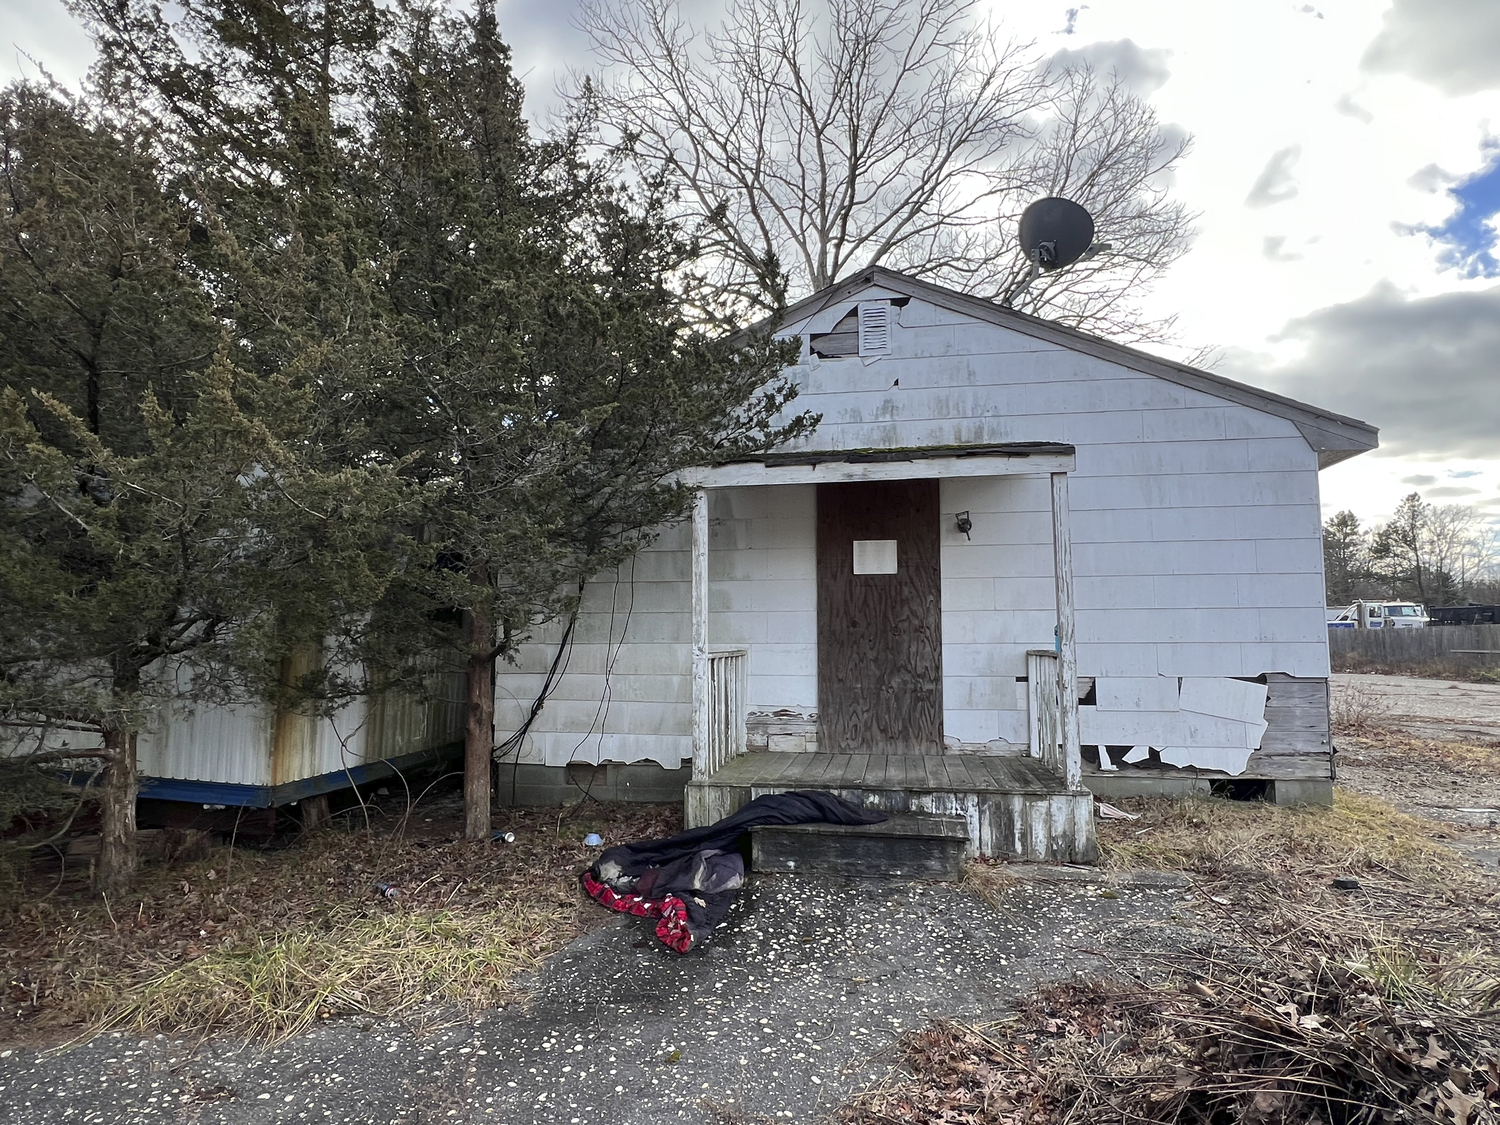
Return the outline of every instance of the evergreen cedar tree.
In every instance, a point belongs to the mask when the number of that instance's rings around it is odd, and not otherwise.
[[[465,20],[411,5],[382,11],[373,4],[196,5],[186,13],[135,0],[79,0],[102,56],[85,99],[18,85],[0,103],[7,191],[0,265],[0,467],[6,547],[0,562],[5,704],[13,714],[103,733],[101,889],[123,894],[134,871],[135,733],[172,702],[269,697],[284,705],[333,706],[356,691],[428,689],[434,667],[456,655],[467,664],[466,834],[488,836],[493,669],[539,622],[572,612],[585,580],[622,560],[687,508],[689,494],[670,483],[674,470],[765,448],[808,430],[812,417],[774,424],[791,398],[785,346],[761,337],[731,348],[729,320],[705,321],[690,284],[698,249],[664,218],[661,185],[622,186],[614,164],[584,159],[586,121],[551,141],[531,138],[490,5]]]
[[[36,88],[14,87],[0,96],[4,197],[0,227],[0,520],[5,548],[0,557],[0,700],[13,718],[41,716],[75,747],[102,734],[100,789],[104,824],[99,877],[105,892],[123,892],[134,868],[135,744],[139,727],[174,696],[216,701],[275,689],[282,652],[315,640],[343,614],[370,605],[399,561],[371,522],[342,518],[351,503],[378,504],[400,486],[387,468],[320,464],[315,454],[318,402],[314,387],[292,373],[245,365],[249,347],[234,340],[193,257],[198,220],[166,183],[149,135],[103,123],[89,108]]]

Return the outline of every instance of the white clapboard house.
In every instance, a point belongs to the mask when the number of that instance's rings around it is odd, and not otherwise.
[[[806,787],[836,791],[871,806],[965,817],[974,852],[1088,860],[1094,853],[1091,795],[1201,792],[1224,780],[1282,803],[1330,800],[1332,777],[1318,471],[1378,444],[1370,425],[876,267],[793,306],[780,331],[802,341],[794,408],[822,415],[812,436],[768,456],[697,471],[695,514],[586,593],[582,614],[559,662],[560,628],[538,635],[497,678],[497,743],[523,729],[516,769],[653,762],[670,770],[691,765],[686,807],[690,824],[711,821],[759,793]],[[557,661],[542,711],[524,723]]]

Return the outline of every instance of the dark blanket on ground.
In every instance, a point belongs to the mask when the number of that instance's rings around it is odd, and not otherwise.
[[[796,791],[757,797],[730,816],[715,823],[660,840],[646,841],[607,848],[580,877],[585,892],[610,910],[659,919],[655,934],[667,946],[682,954],[702,942],[723,919],[745,879],[744,862],[737,848],[749,829],[758,825],[821,823],[856,825],[880,823],[887,819],[884,813],[858,808],[827,792]]]

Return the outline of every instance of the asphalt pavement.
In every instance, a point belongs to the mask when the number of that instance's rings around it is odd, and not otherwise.
[[[752,1120],[815,1122],[847,1096],[887,1072],[895,1039],[933,1018],[994,1019],[1039,982],[1117,970],[1139,952],[1193,941],[1181,918],[1191,910],[1191,891],[1168,882],[1106,886],[1094,879],[1023,881],[1008,892],[999,910],[952,885],[758,875],[710,944],[683,957],[658,945],[646,920],[622,918],[564,948],[528,982],[521,1002],[476,1016],[432,1009],[400,1022],[337,1021],[274,1048],[216,1039],[202,1042],[118,1032],[62,1050],[13,1050],[0,1053],[0,1120],[30,1125],[186,1122],[232,1125],[315,1122],[497,1122],[506,1125],[647,1125]]]

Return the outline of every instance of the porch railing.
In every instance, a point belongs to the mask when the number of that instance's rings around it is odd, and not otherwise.
[[[748,653],[746,649],[729,649],[708,652],[708,684],[707,731],[700,747],[695,748],[693,775],[694,779],[704,779],[715,773],[730,760],[746,751],[748,698],[747,685]]]
[[[1050,650],[1028,650],[1027,655],[1027,672],[1030,755],[1040,759],[1043,765],[1064,778],[1069,789],[1081,787],[1081,760],[1071,760],[1063,743],[1058,654]]]

